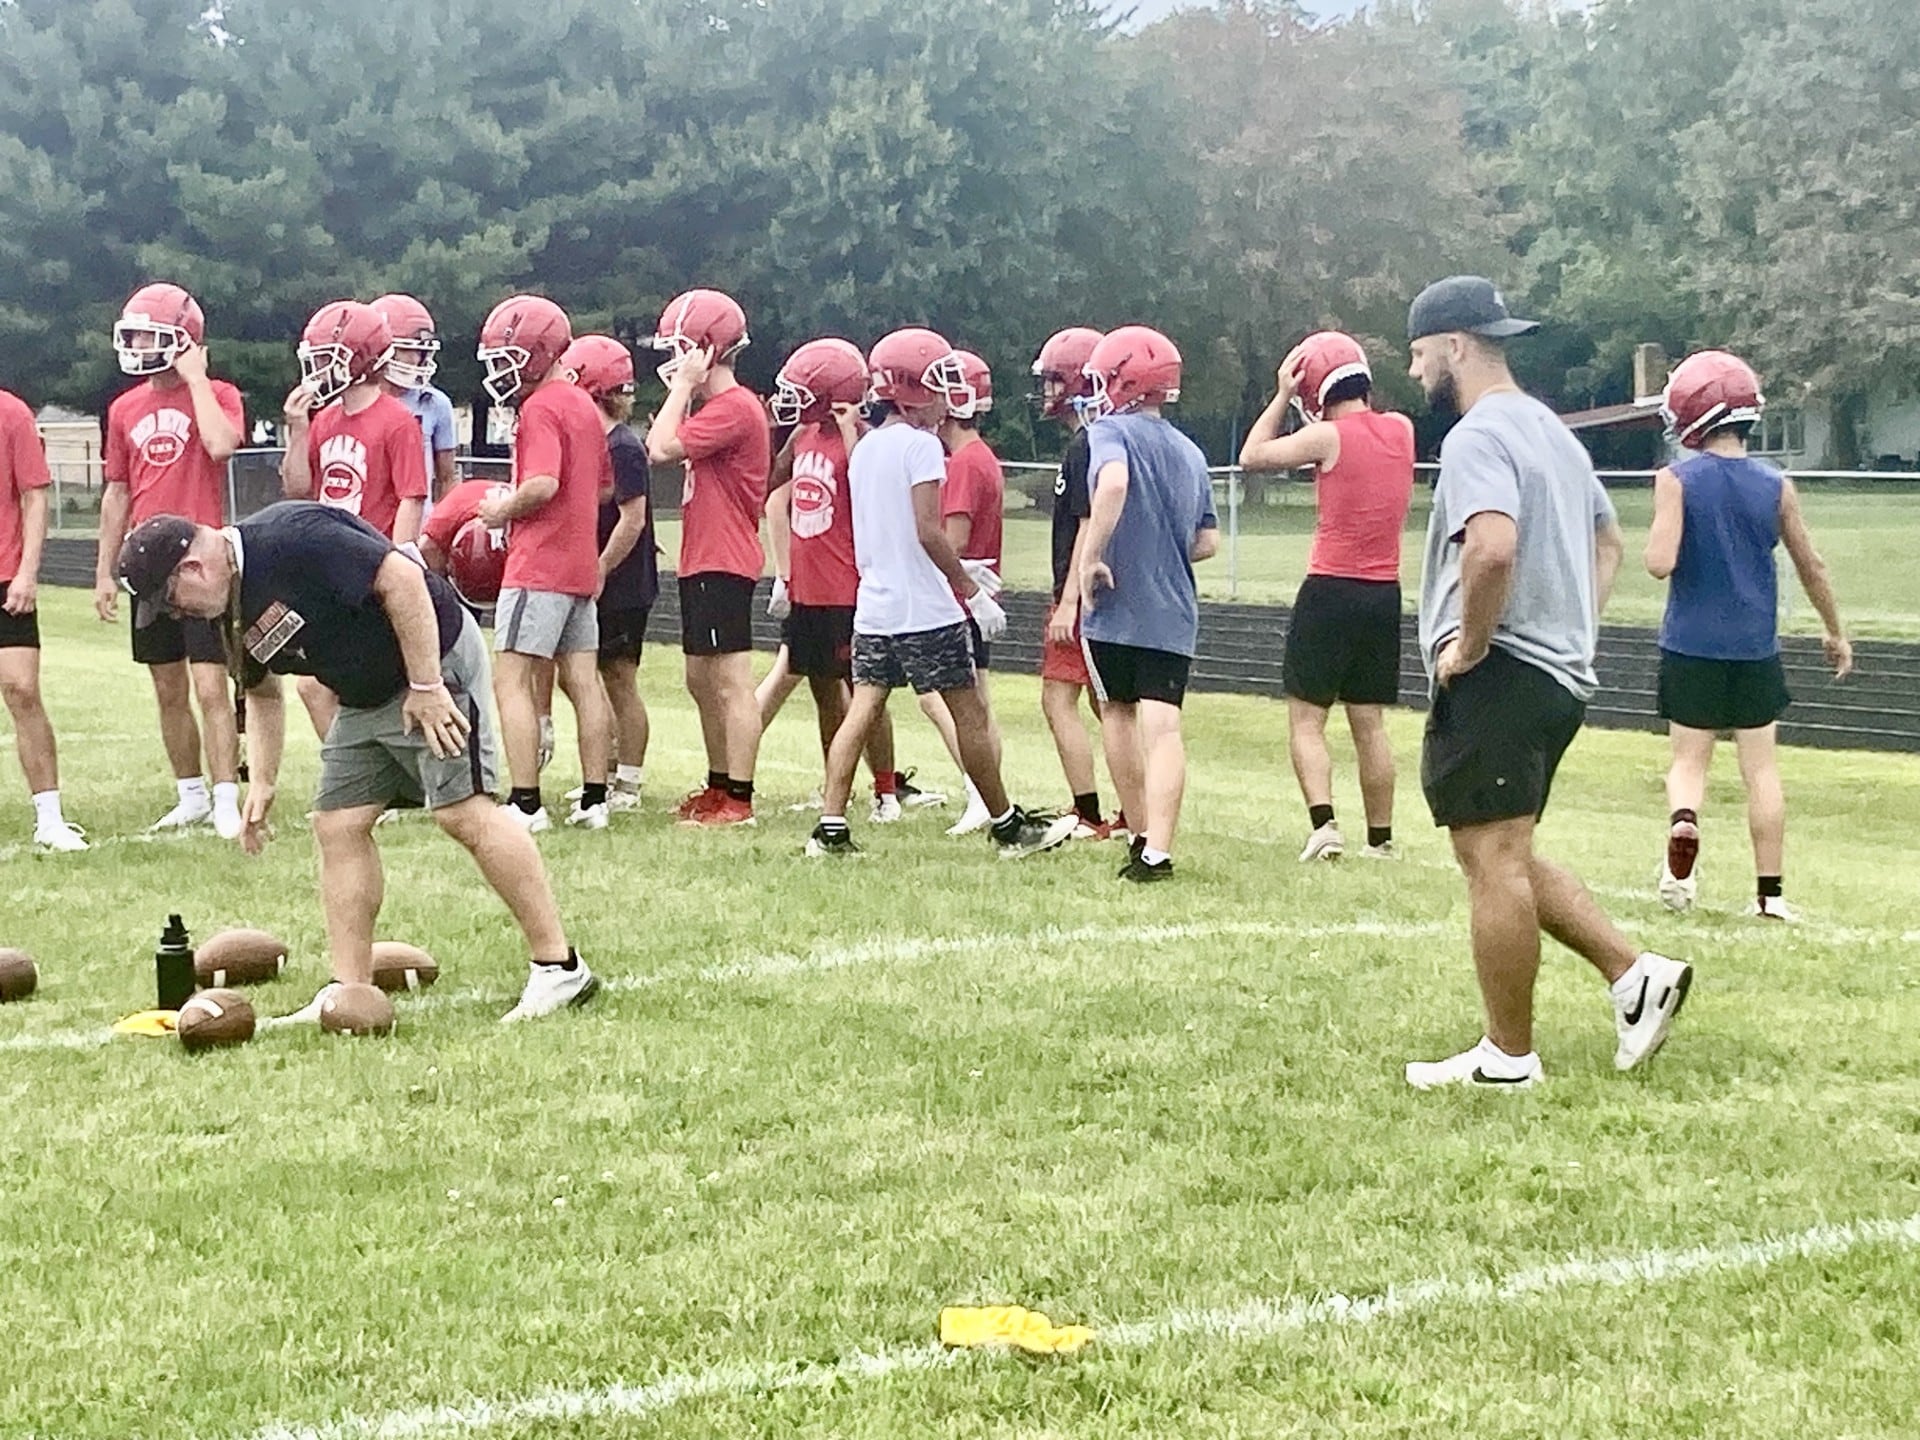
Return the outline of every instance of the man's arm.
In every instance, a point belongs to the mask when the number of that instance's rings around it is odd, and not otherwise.
[[[266,841],[266,825],[277,790],[277,777],[283,755],[285,730],[283,694],[279,677],[269,674],[244,694],[248,784],[240,843],[248,854],[258,854]]]
[[[19,492],[22,555],[19,566],[4,595],[4,611],[15,616],[33,612],[37,605],[37,582],[48,523],[48,488],[35,485]]]
[[[470,726],[467,716],[458,709],[442,678],[438,623],[423,569],[398,551],[390,551],[379,566],[372,589],[391,626],[402,655],[407,687],[402,703],[403,734],[418,729],[435,757],[445,759],[460,752],[467,742]]]
[[[498,529],[513,520],[532,514],[546,505],[558,494],[560,486],[559,477],[552,475],[537,475],[523,480],[505,495],[491,496],[480,504],[478,515],[489,528]]]
[[[773,459],[769,476],[769,490],[763,509],[768,528],[769,550],[775,578],[790,577],[791,547],[791,510],[793,447],[797,428],[787,439]]]
[[[130,502],[129,486],[125,482],[108,481],[103,486],[95,585],[95,608],[100,620],[110,622],[116,618],[119,588],[115,570],[121,545],[125,539]]]
[[[944,516],[943,529],[949,543],[957,554],[963,553],[971,536],[972,528],[972,517],[965,513],[955,513]]]
[[[1619,570],[1623,562],[1625,547],[1624,537],[1617,522],[1609,522],[1598,529],[1595,538],[1596,580],[1596,616],[1603,614],[1612,594]]]
[[[929,480],[912,485],[911,495],[918,538],[922,548],[957,593],[970,599],[979,587],[965,569],[944,528],[941,515],[941,487],[938,481]]]
[[[174,371],[187,385],[200,444],[211,460],[222,465],[231,458],[243,440],[242,426],[226,413],[207,373],[207,358],[204,346],[190,344],[175,357]]]
[[[1216,527],[1207,527],[1198,531],[1189,552],[1191,561],[1198,562],[1209,559],[1218,553],[1220,546],[1220,530]]]
[[[443,497],[458,483],[454,450],[449,449],[434,451],[433,499],[437,500]]]
[[[1122,514],[1130,482],[1128,467],[1124,460],[1114,459],[1104,464],[1096,475],[1090,515],[1083,527],[1077,544],[1082,570],[1098,566],[1104,568],[1105,552]]]
[[[283,407],[283,435],[285,444],[280,469],[284,498],[296,500],[312,499],[314,492],[310,451],[312,406],[310,395],[303,385],[289,393]]]
[[[674,373],[666,398],[648,430],[646,444],[650,463],[668,464],[685,461],[689,455],[680,437],[680,431],[687,418],[694,390],[705,379],[711,360],[711,351],[704,351],[686,357]]]
[[[1340,446],[1338,429],[1328,421],[1312,422],[1290,435],[1278,435],[1279,418],[1271,405],[1250,430],[1240,453],[1239,462],[1243,469],[1255,472],[1281,471],[1311,467],[1330,467],[1337,463]]]
[[[1783,477],[1780,505],[1781,539],[1794,565],[1804,591],[1820,616],[1824,627],[1823,648],[1838,677],[1843,677],[1852,670],[1852,646],[1845,635],[1827,565],[1817,549],[1805,521],[1795,486],[1789,477]]]
[[[646,522],[648,499],[646,495],[640,495],[620,504],[618,517],[599,558],[600,574],[603,582],[631,553],[642,535]]]
[[[1517,552],[1517,524],[1513,517],[1496,511],[1479,511],[1467,521],[1461,555],[1462,621],[1455,638],[1462,668],[1470,668],[1484,658],[1509,599]]]
[[[422,498],[402,499],[399,503],[395,518],[392,539],[397,546],[417,541],[420,535],[424,506]]]
[[[1661,580],[1669,578],[1676,566],[1684,525],[1683,486],[1672,468],[1662,467],[1654,477],[1654,513],[1644,554],[1644,563],[1650,575]]]

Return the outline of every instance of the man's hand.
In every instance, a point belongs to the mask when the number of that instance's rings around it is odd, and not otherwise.
[[[1083,563],[1078,580],[1081,608],[1090,614],[1096,608],[1098,591],[1116,589],[1111,568],[1104,561],[1094,560]]]
[[[791,603],[788,579],[776,576],[773,581],[767,608],[768,617],[777,620],[786,620],[791,612]]]
[[[1436,659],[1435,666],[1435,682],[1443,687],[1459,676],[1473,669],[1486,658],[1487,648],[1483,647],[1476,653],[1471,654],[1463,649],[1459,636],[1455,635],[1444,643]]]
[[[188,341],[176,355],[173,364],[173,371],[183,380],[189,384],[207,379],[208,365],[205,346]]]
[[[307,428],[316,405],[316,397],[304,382],[290,391],[283,404],[283,421],[290,430],[303,430]]]
[[[117,606],[120,590],[116,582],[110,579],[97,580],[94,593],[94,608],[100,621],[111,623],[117,620]]]
[[[1829,633],[1822,638],[1823,650],[1828,663],[1834,668],[1836,680],[1843,679],[1853,671],[1853,653],[1850,640],[1843,634]],[[11,600],[8,609],[12,610]]]
[[[1079,597],[1076,589],[1070,586],[1065,589],[1059,602],[1052,608],[1047,627],[1047,638],[1050,642],[1061,645],[1073,644],[1078,621]]]
[[[242,812],[242,829],[238,838],[243,851],[249,855],[261,854],[267,841],[273,837],[268,819],[276,794],[275,787],[259,783],[251,783],[248,788]]]
[[[1002,577],[994,570],[991,562],[983,559],[969,560],[964,558],[961,563],[969,578],[982,590],[990,595],[997,596],[1005,586]]]
[[[712,346],[689,353],[681,362],[673,377],[673,385],[689,391],[696,389],[707,379],[713,362],[714,352]]]
[[[981,587],[966,602],[966,608],[979,628],[983,641],[991,642],[1004,634],[1007,628],[1007,619],[1003,609],[988,591]]]
[[[489,530],[499,531],[509,522],[512,497],[511,490],[505,490],[500,493],[490,493],[488,497],[480,502],[476,515]]]
[[[1304,363],[1304,342],[1290,351],[1279,367],[1276,376],[1276,393],[1282,410],[1298,392],[1300,381],[1300,373]]]
[[[471,724],[455,705],[449,690],[442,684],[428,691],[408,690],[402,705],[403,734],[409,734],[417,729],[436,758],[447,759],[461,752],[465,746]]]
[[[5,613],[16,617],[34,612],[37,602],[37,581],[35,577],[23,574],[15,577],[8,586],[4,603]]]

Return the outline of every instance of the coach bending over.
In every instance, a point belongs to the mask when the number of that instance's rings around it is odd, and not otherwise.
[[[226,621],[229,655],[246,685],[250,776],[240,842],[252,854],[264,844],[284,742],[284,716],[277,674],[312,675],[340,696],[341,708],[324,741],[313,827],[321,852],[321,886],[334,983],[370,981],[374,924],[383,898],[383,875],[372,828],[383,810],[394,804],[426,806],[443,829],[468,849],[525,934],[533,960],[523,996],[505,1020],[534,1018],[589,999],[599,983],[569,945],[534,840],[494,804],[495,747],[484,699],[490,692],[488,657],[482,634],[449,585],[356,516],[314,502],[276,503],[236,526],[218,529],[166,514],[143,523],[126,538],[116,568],[121,585],[136,599],[136,627],[168,614]],[[312,1004],[288,1019],[317,1020],[325,987]]]

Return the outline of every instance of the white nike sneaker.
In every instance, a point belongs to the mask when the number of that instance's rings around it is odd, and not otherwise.
[[[1757,898],[1749,912],[1751,916],[1787,924],[1797,924],[1801,918],[1798,910],[1780,896]]]
[[[1405,1067],[1405,1079],[1411,1087],[1422,1090],[1458,1085],[1496,1089],[1526,1089],[1544,1080],[1544,1071],[1536,1052],[1520,1057],[1507,1056],[1484,1037],[1471,1049],[1437,1062],[1410,1062]]]
[[[1330,822],[1315,829],[1310,835],[1298,859],[1303,863],[1336,859],[1344,855],[1344,840],[1336,823]]]
[[[230,841],[238,839],[244,827],[240,809],[236,806],[216,805],[213,810],[212,821],[214,829],[219,838]]]
[[[540,718],[537,760],[537,772],[544,772],[551,762],[555,752],[555,732],[551,716]]]
[[[520,1000],[502,1019],[502,1023],[512,1023],[542,1017],[566,1008],[583,1004],[592,998],[600,988],[600,981],[577,956],[571,970],[559,965],[531,964],[528,978]]]
[[[212,821],[213,807],[210,796],[191,799],[182,799],[168,812],[149,827],[150,832],[182,831]]]
[[[874,794],[869,819],[876,824],[884,824],[897,822],[903,818],[904,811],[896,794]]]
[[[564,822],[571,827],[593,830],[604,830],[610,825],[610,800],[591,806],[576,803]]]
[[[638,786],[625,786],[616,781],[609,789],[609,805],[611,813],[628,813],[640,811],[642,792]]]
[[[530,814],[514,804],[506,803],[498,807],[530,834],[538,834],[551,830],[551,820],[544,805]]]
[[[1692,966],[1648,951],[1640,955],[1632,968],[1612,990],[1618,1045],[1614,1061],[1617,1070],[1628,1071],[1653,1055],[1664,1043],[1673,1018],[1679,1013],[1691,983]]]
[[[50,852],[68,853],[87,851],[89,847],[84,835],[84,831],[68,822],[62,821],[36,825],[32,842],[37,848]]]
[[[319,990],[308,1004],[289,1014],[264,1019],[260,1023],[261,1028],[274,1028],[319,1024],[324,1001],[338,988],[338,982],[330,981]]]

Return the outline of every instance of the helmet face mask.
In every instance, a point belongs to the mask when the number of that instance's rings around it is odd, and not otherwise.
[[[522,389],[525,371],[533,358],[525,348],[515,345],[504,345],[496,347],[480,346],[476,353],[484,368],[482,379],[483,388],[494,402],[504,404],[515,398]]]
[[[567,314],[554,302],[540,295],[520,294],[498,303],[484,321],[475,354],[483,367],[482,386],[494,403],[510,403],[554,374],[574,338]]]
[[[309,391],[317,405],[325,405],[343,395],[353,384],[351,352],[346,347],[338,344],[312,345],[302,343],[298,348],[302,385]]]
[[[804,385],[789,379],[784,373],[777,378],[775,392],[769,401],[769,414],[776,425],[786,427],[800,424],[817,405],[818,401],[812,390]]]
[[[396,340],[385,370],[385,377],[401,389],[416,389],[427,386],[437,372],[437,356],[441,343],[436,337],[408,337]]]
[[[713,364],[729,364],[750,343],[745,314],[739,304],[724,292],[711,289],[693,289],[675,297],[662,312],[651,346],[670,355],[655,371],[663,382],[669,385],[691,355],[710,349]]]
[[[126,314],[114,326],[113,341],[119,366],[123,373],[136,376],[156,374],[171,370],[178,355],[192,344],[190,335],[180,327],[157,323],[145,314]]]

